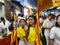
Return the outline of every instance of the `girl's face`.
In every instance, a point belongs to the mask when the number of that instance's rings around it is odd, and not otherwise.
[[[33,17],[29,17],[28,22],[31,26],[32,25],[36,22],[35,21]]]
[[[58,25],[60,26],[60,15],[57,20]]]
[[[26,22],[23,20],[21,20],[20,23],[21,26],[25,26]]]

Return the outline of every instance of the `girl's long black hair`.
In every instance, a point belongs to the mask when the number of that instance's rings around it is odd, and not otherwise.
[[[56,21],[55,25],[56,27],[60,27],[58,23],[59,22]],[[57,19],[55,20],[59,20],[58,19],[60,16],[59,14],[56,18]]]
[[[32,15],[28,17],[28,20],[31,16],[33,18],[35,22],[33,23],[36,24],[36,16]],[[31,25],[29,23],[28,27],[28,31],[30,29]]]
[[[33,23],[36,24],[36,16],[32,15],[31,14],[28,18],[28,20],[31,16],[33,18],[35,22]],[[29,23],[28,28],[27,35],[28,33],[27,37],[29,34],[29,30],[31,26]]]
[[[20,20],[24,20],[25,23],[27,23],[25,19],[20,19],[19,23],[20,22],[22,21]]]

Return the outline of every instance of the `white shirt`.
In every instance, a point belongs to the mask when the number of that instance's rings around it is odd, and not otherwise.
[[[49,27],[53,26],[52,22],[47,19],[46,19],[43,24],[43,27]],[[49,29],[45,29],[45,33],[44,31],[45,36],[49,36],[50,34],[50,30]]]
[[[56,20],[51,20],[51,21],[55,27]]]
[[[50,35],[50,39],[54,39],[54,45],[60,45],[60,28],[56,27],[53,27],[51,30]]]
[[[7,32],[9,32],[8,26],[9,27],[11,23],[9,21],[5,21],[5,26],[2,21],[0,24],[0,28],[4,28],[2,29],[7,28]]]

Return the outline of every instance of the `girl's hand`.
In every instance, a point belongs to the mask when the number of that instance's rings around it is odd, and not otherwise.
[[[26,25],[24,28],[25,33],[27,30]]]

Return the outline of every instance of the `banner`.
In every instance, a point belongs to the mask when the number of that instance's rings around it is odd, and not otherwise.
[[[14,28],[11,38],[11,45],[18,45],[18,41],[17,34],[16,22],[16,13],[14,11]]]
[[[54,7],[60,6],[60,0],[52,0],[53,4],[53,8]]]
[[[40,7],[40,11],[46,9],[47,9],[53,6],[53,4],[52,0],[38,0],[38,6]]]
[[[2,39],[0,39],[0,45],[11,45],[11,36],[9,35],[7,36],[6,36]]]

